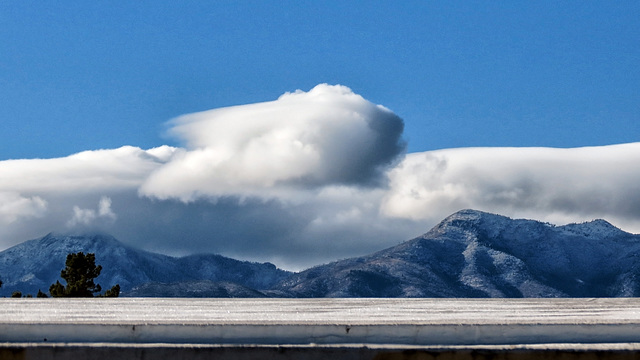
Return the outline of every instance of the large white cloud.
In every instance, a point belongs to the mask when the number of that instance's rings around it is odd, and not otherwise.
[[[388,109],[370,103],[344,86],[319,85],[310,91],[285,94],[276,101],[214,110],[180,117],[171,123],[171,133],[185,142],[185,149],[163,146],[148,151],[135,147],[87,151],[61,158],[0,161],[0,249],[53,231],[68,232],[105,231],[130,244],[150,250],[176,254],[211,252],[258,261],[273,261],[278,265],[296,269],[336,259],[372,252],[424,233],[449,214],[466,207],[517,217],[533,218],[559,224],[603,218],[628,231],[640,231],[640,143],[575,149],[525,148],[472,148],[452,149],[402,155],[402,121]]]
[[[115,149],[91,150],[61,158],[0,161],[0,221],[7,226],[0,227],[0,249],[51,231],[70,232],[102,231],[112,233],[124,241],[147,249],[175,253],[216,252],[256,260],[275,260],[296,268],[340,257],[365,253],[374,244],[400,241],[404,235],[395,235],[393,226],[386,226],[381,222],[369,223],[377,215],[379,199],[384,192],[385,170],[395,162],[403,152],[402,120],[386,108],[370,103],[346,87],[320,85],[310,91],[289,93],[272,102],[221,109],[181,117],[171,123],[173,134],[185,142],[186,149],[165,146],[148,150],[130,146]]]
[[[418,220],[432,220],[463,208],[472,208],[521,217],[530,217],[557,223],[605,218],[631,231],[640,231],[640,142],[622,145],[566,149],[548,148],[460,148],[409,154],[400,165],[390,172],[390,190],[386,196],[381,208],[385,215]]]
[[[173,121],[170,133],[184,141],[189,150],[152,174],[141,188],[141,193],[162,199],[173,198],[191,201],[201,196],[248,196],[266,198],[278,197],[293,189],[307,189],[333,185],[374,185],[380,182],[382,171],[403,151],[404,145],[401,139],[403,121],[391,111],[379,105],[372,104],[346,87],[320,84],[308,92],[299,91],[285,94],[275,101],[219,109],[183,116]]]

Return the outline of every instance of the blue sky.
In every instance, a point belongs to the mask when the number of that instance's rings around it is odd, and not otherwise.
[[[472,146],[539,146],[568,147],[611,144],[637,141],[640,128],[640,5],[636,1],[551,2],[410,1],[406,2],[210,1],[140,1],[116,4],[97,2],[78,4],[67,2],[5,1],[0,4],[0,148],[0,159],[65,156],[83,150],[131,145],[147,148],[173,142],[163,136],[165,122],[176,116],[208,109],[273,100],[286,91],[307,90],[320,83],[346,85],[372,102],[386,106],[404,119],[409,152]]]
[[[278,1],[152,1],[122,3],[0,1],[0,250],[51,231],[65,233],[108,232],[128,244],[171,254],[213,252],[249,260],[268,261],[293,269],[379,250],[423,233],[451,213],[466,208],[563,224],[602,218],[627,231],[640,233],[640,5],[637,1],[521,1],[499,2],[473,1]]]

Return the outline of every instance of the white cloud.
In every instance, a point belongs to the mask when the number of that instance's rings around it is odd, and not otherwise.
[[[153,250],[184,253],[215,252],[258,260],[281,259],[283,263],[299,266],[340,256],[362,254],[362,248],[389,237],[393,230],[385,230],[382,221],[368,227],[367,222],[376,214],[385,179],[384,172],[403,153],[402,120],[386,108],[370,103],[346,87],[320,85],[310,91],[285,94],[276,101],[216,110],[184,116],[172,122],[172,133],[182,139],[188,148],[182,149],[165,146],[148,150],[127,146],[121,148],[87,151],[61,158],[0,161],[0,193],[13,196],[1,204],[0,221],[11,226],[0,227],[1,248],[53,231],[76,232],[98,230],[112,233],[126,242]]]
[[[320,84],[308,92],[298,91],[283,95],[276,101],[218,109],[183,116],[173,121],[170,133],[184,141],[189,150],[154,172],[140,189],[142,194],[162,199],[177,198],[191,202],[199,197],[244,196],[268,198],[278,197],[292,189],[308,189],[338,184],[357,185],[373,185],[381,181],[381,173],[405,148],[401,138],[403,121],[386,108],[372,104],[346,87]]]
[[[90,209],[83,209],[77,206],[73,206],[73,216],[67,223],[67,227],[74,227],[78,225],[83,225],[87,226],[91,224],[96,218],[96,214],[94,210]]]
[[[85,209],[78,206],[73,206],[73,216],[67,223],[67,227],[72,228],[79,227],[85,229],[91,227],[95,227],[105,223],[114,223],[117,217],[116,215],[111,208],[112,199],[103,195],[99,201],[97,210],[91,209]]]
[[[640,143],[575,149],[523,148],[484,148],[452,149],[402,155],[402,122],[396,115],[341,86],[319,85],[310,91],[289,93],[271,102],[213,110],[174,119],[171,132],[185,142],[186,149],[164,146],[148,150],[127,146],[117,149],[86,151],[63,158],[0,161],[0,249],[51,231],[74,232],[98,230],[111,233],[125,242],[151,250],[179,253],[211,252],[259,261],[268,261],[298,269],[323,262],[372,252],[424,233],[449,214],[467,207],[511,216],[537,219],[560,224],[603,218],[628,231],[640,231]]]
[[[47,208],[47,202],[39,196],[24,197],[15,192],[10,192],[0,191],[0,224],[4,225],[8,225],[16,221],[21,218],[39,218],[45,215]]]
[[[100,199],[98,207],[98,216],[104,218],[109,219],[115,221],[116,217],[117,218],[116,214],[112,211],[111,206],[112,202],[111,198],[104,196]]]
[[[75,154],[67,157],[50,159],[33,159],[0,161],[0,191],[11,191],[21,193],[31,193],[86,192],[90,193],[108,189],[108,190],[137,188],[148,175],[153,170],[172,158],[181,150],[166,146],[146,151],[136,147],[126,146],[116,149],[88,151]]]
[[[605,218],[634,231],[640,230],[638,223],[640,216],[640,161],[640,142],[622,145],[566,149],[544,148],[462,148],[409,154],[399,166],[390,172],[390,189],[382,205],[382,211],[385,215],[416,220],[432,220],[463,208],[473,208],[513,216],[534,218],[553,222],[582,221],[597,218]]]
[[[116,149],[86,151],[61,158],[13,160],[0,161],[0,224],[8,225],[0,227],[0,249],[12,244],[53,231],[68,231],[70,227],[90,223],[92,218],[99,218],[103,225],[115,215],[107,201],[103,200],[99,210],[88,210],[100,197],[114,194],[131,193],[135,202],[136,191],[150,172],[183,150],[167,146],[146,150],[129,146]],[[72,220],[69,219],[69,213],[73,214]]]

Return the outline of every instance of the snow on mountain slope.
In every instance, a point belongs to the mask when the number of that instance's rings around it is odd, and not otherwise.
[[[126,246],[109,235],[97,235],[71,236],[48,234],[44,238],[27,241],[0,253],[0,280],[4,281],[0,292],[0,296],[9,296],[14,291],[20,291],[24,294],[35,294],[40,290],[48,294],[49,286],[57,280],[64,283],[60,277],[60,272],[64,267],[67,254],[81,251],[96,254],[96,263],[104,268],[96,281],[105,289],[119,283],[124,293],[134,287],[148,282],[160,282],[165,283],[200,280],[236,282],[244,286],[262,288],[268,288],[290,274],[288,272],[278,269],[272,264],[268,263],[263,264],[239,261],[216,255],[200,255],[182,258],[177,258],[148,252]]]
[[[603,220],[562,226],[556,226],[531,220],[513,220],[506,217],[472,210],[463,210],[448,217],[423,236],[368,256],[344,260],[310,269],[294,275],[280,284],[277,289],[302,297],[359,297],[363,296],[384,297],[532,297],[640,296],[640,286],[636,279],[640,272],[636,261],[640,255],[640,236],[623,232]]]

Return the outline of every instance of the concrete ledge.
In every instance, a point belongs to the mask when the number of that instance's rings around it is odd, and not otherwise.
[[[220,344],[250,344],[273,345],[298,344],[336,344],[469,345],[558,343],[640,343],[640,299],[420,299],[155,299],[126,299],[0,299],[0,342],[78,342]]]
[[[219,359],[223,360],[264,359],[304,359],[309,360],[329,358],[333,360],[350,359],[403,360],[438,359],[464,360],[491,359],[517,360],[540,359],[612,359],[625,360],[638,359],[640,355],[640,344],[559,344],[468,346],[409,346],[366,344],[302,345],[216,345],[197,344],[183,345],[170,344],[52,343],[47,344],[37,343],[0,343],[0,359],[37,359],[41,360],[58,359],[173,359]]]
[[[552,358],[640,358],[640,299],[358,299],[153,299],[0,299],[0,359],[23,358],[64,359],[91,358],[142,358],[169,357],[173,359],[208,357],[241,359],[246,358],[282,359],[295,358],[415,359],[464,359],[487,358],[505,359]]]
[[[0,324],[0,340],[7,342],[66,342],[89,343],[94,342],[131,343],[223,344],[295,345],[306,344],[355,344],[456,345],[530,344],[549,343],[617,343],[640,342],[640,326],[631,324],[612,325],[608,324],[572,325],[464,325],[330,325],[322,324],[306,325],[284,324],[272,325],[232,324],[149,324],[127,325],[105,324],[14,324],[9,326]]]

